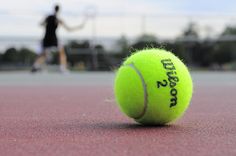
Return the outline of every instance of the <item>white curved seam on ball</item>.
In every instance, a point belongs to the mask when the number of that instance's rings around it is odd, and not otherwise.
[[[138,75],[141,80],[144,91],[144,106],[143,111],[140,113],[141,114],[136,117],[133,118],[136,119],[136,120],[139,119],[141,119],[144,115],[146,113],[148,100],[147,97],[148,97],[147,92],[147,87],[145,83],[144,79],[140,71],[135,67],[134,63],[132,63],[127,66],[129,66],[133,69],[135,70],[135,71]]]

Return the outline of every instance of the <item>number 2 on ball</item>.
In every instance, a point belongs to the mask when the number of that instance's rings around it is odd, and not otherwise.
[[[168,85],[168,81],[167,80],[163,80],[161,83],[161,81],[157,81],[157,88],[164,87],[166,87]]]

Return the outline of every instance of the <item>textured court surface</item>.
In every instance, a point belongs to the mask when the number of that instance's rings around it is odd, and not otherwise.
[[[26,156],[30,155],[55,155],[59,156],[72,155],[104,155],[108,156],[133,155],[160,155],[165,156],[169,155],[194,156],[209,156],[236,155],[236,73],[215,73],[200,72],[192,73],[194,80],[195,87],[192,102],[190,107],[183,118],[169,126],[161,127],[144,127],[137,124],[120,113],[114,101],[112,86],[114,73],[81,73],[66,75],[44,73],[39,75],[31,75],[27,73],[0,73],[0,155],[22,155]]]

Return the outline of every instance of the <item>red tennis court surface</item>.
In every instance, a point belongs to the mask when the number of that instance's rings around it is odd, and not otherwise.
[[[55,155],[59,156],[72,155],[115,155],[159,155],[163,156],[172,155],[191,156],[202,156],[206,155],[211,156],[236,155],[236,104],[235,100],[236,92],[236,74],[232,73],[193,73],[195,86],[193,98],[190,107],[182,119],[168,126],[160,127],[146,127],[138,125],[130,119],[121,114],[114,101],[112,86],[112,81],[114,77],[114,73],[82,73],[66,75],[52,74],[30,75],[26,73],[2,73],[0,76],[0,155],[22,155],[26,156],[31,155]]]

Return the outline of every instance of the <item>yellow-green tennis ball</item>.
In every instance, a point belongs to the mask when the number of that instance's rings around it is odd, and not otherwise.
[[[175,120],[183,115],[185,111],[188,107],[192,96],[192,80],[189,72],[187,68],[180,59],[170,52],[166,51],[162,49],[147,49],[136,52],[125,60],[119,69],[116,75],[114,89],[116,100],[122,112],[136,121],[142,124],[149,125],[163,125]]]

